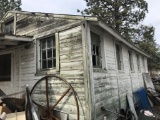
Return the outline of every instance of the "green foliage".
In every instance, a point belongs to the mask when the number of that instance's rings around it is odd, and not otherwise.
[[[129,40],[131,40],[130,35],[131,37],[130,33],[132,33],[132,28],[133,30],[134,26],[138,25],[140,21],[142,21],[145,17],[145,16],[148,11],[148,5],[146,1],[144,0],[85,0],[88,8],[83,11],[83,13],[87,13],[85,14],[96,16],[104,21],[110,25],[123,35],[123,36]]]
[[[10,10],[21,10],[20,5],[21,7],[21,0],[0,0],[0,20],[6,12]]]
[[[158,45],[156,43],[154,37],[154,27],[144,26],[143,25],[139,27],[142,28],[136,32],[138,33],[136,34],[140,34],[137,36],[140,36],[139,40],[138,40],[135,42],[139,44],[138,45],[143,51],[149,55],[150,55],[150,58],[148,58],[148,67],[150,70],[155,69],[160,69],[160,54],[159,50],[160,50]]]

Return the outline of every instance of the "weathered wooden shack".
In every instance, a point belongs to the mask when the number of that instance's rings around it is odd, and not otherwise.
[[[118,113],[120,108],[126,108],[126,93],[130,93],[130,94],[139,88],[144,86],[142,74],[148,72],[147,63],[147,55],[134,45],[126,40],[110,27],[106,24],[95,17],[91,17],[74,15],[69,15],[34,12],[10,11],[1,19],[0,44],[0,88],[7,93],[11,93],[21,91],[26,84],[32,87],[38,80],[47,74],[56,74],[66,79],[74,87],[79,99],[80,111],[80,120],[103,120],[104,116],[107,116],[107,119],[116,119],[117,116],[108,112],[108,113],[101,111],[101,107],[104,107]],[[71,96],[60,108],[60,110],[68,114],[70,120],[76,119],[76,109]],[[64,87],[59,86],[58,90],[60,91]]]

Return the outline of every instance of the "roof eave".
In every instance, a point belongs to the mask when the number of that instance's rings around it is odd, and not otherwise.
[[[122,36],[117,33],[119,32],[117,32],[110,27],[105,23],[99,20],[100,21],[94,22],[89,22],[92,24],[98,25],[100,27],[115,37],[115,38],[123,43],[136,51],[142,54],[147,57],[151,57],[149,55],[145,53],[139,48],[132,43],[131,43],[123,38]]]

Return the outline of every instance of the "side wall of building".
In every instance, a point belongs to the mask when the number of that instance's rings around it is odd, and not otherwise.
[[[101,47],[102,58],[102,68],[93,68],[93,76],[94,88],[95,108],[96,120],[102,120],[104,116],[108,116],[107,117],[108,120],[117,119],[116,115],[109,112],[102,112],[101,107],[105,107],[105,108],[118,113],[120,108],[126,109],[126,95],[127,93],[131,95],[135,91],[141,87],[144,87],[142,73],[147,72],[148,72],[147,65],[147,58],[141,54],[140,54],[133,50],[132,49],[133,63],[133,71],[130,70],[130,68],[128,50],[132,50],[131,49],[126,46],[125,44],[121,43],[122,49],[122,70],[118,70],[117,67],[117,62],[115,44],[118,40],[117,40],[112,36],[106,32],[102,31],[102,38],[104,38],[100,41],[103,43]],[[139,56],[140,66],[140,70],[138,71],[137,59],[136,55],[138,54]]]

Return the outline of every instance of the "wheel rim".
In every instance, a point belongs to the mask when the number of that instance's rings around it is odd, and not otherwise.
[[[77,95],[73,87],[63,78],[59,76],[55,75],[48,75],[42,78],[38,81],[36,83],[33,87],[30,93],[31,97],[32,97],[32,96],[34,92],[34,91],[38,85],[39,83],[40,85],[40,83],[45,81],[45,91],[46,105],[45,107],[36,102],[34,99],[32,99],[34,104],[39,108],[44,110],[41,110],[46,114],[42,116],[45,118],[43,119],[47,119],[50,120],[48,119],[60,120],[55,116],[54,116],[52,111],[54,110],[54,109],[61,101],[70,91],[74,97],[75,103],[76,103],[77,113],[77,120],[79,120],[79,107],[78,102]],[[65,85],[69,86],[68,87],[63,93],[59,99],[58,97],[58,100],[53,104],[55,105],[50,106],[49,99],[49,92],[50,94],[49,87],[49,80],[51,80],[52,81],[54,77],[55,78],[65,83]],[[49,79],[49,78],[53,78],[52,79]]]

